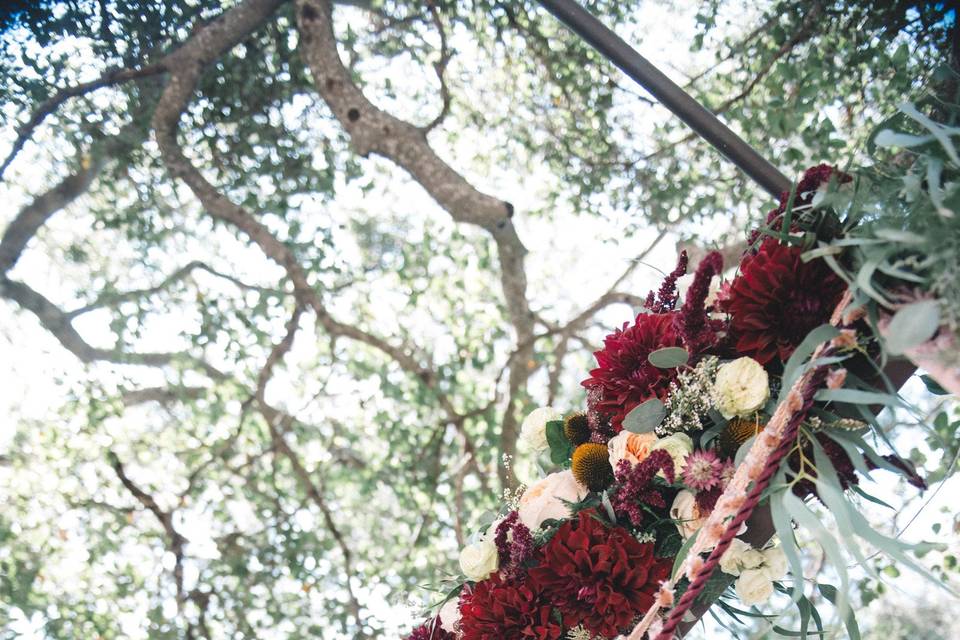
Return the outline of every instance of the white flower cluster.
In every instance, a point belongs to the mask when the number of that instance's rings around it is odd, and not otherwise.
[[[735,588],[737,595],[745,605],[754,605],[762,603],[771,597],[774,591],[773,582],[781,580],[786,574],[787,564],[786,556],[780,547],[776,546],[760,551],[740,539],[734,539],[731,545],[720,559],[720,568],[723,572],[737,577]]]
[[[594,636],[581,625],[570,629],[567,633],[566,640],[594,640]]]
[[[714,405],[713,398],[714,379],[718,368],[718,358],[711,356],[703,359],[692,369],[682,371],[672,383],[665,404],[666,418],[656,429],[657,434],[662,436],[684,431],[697,431],[703,429],[702,419]]]

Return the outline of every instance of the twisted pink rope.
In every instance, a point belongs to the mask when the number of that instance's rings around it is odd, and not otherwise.
[[[760,458],[752,464],[763,464],[756,476],[744,468],[739,469],[733,480],[726,489],[681,568],[691,579],[691,583],[657,632],[654,640],[671,640],[676,629],[719,563],[720,559],[760,501],[760,497],[793,445],[800,425],[812,405],[815,393],[826,379],[827,371],[825,367],[819,367],[803,374],[787,394],[764,431],[765,439],[758,437],[743,464],[749,468],[752,457]],[[657,599],[630,634],[627,640],[641,640],[654,624],[659,610],[672,602],[673,578],[663,585]],[[852,299],[848,290],[837,306],[831,318],[831,325],[839,325],[844,318],[844,312]],[[826,342],[815,349],[810,359],[817,359],[831,347]],[[706,562],[700,561],[699,554],[715,540],[715,544]],[[734,493],[747,489],[751,480],[753,484],[741,502]],[[723,524],[728,515],[727,508],[734,518]],[[722,533],[718,535],[713,530],[723,525]],[[739,506],[733,511],[734,503]]]
[[[802,391],[803,404],[791,417],[781,437],[777,447],[770,455],[762,472],[755,482],[743,504],[729,523],[707,560],[697,572],[695,577],[675,607],[671,610],[655,640],[671,640],[675,630],[697,597],[702,591],[732,541],[738,534],[741,526],[750,516],[760,501],[762,494],[779,468],[781,462],[792,449],[799,427],[813,403],[813,398],[816,392],[823,384],[826,377],[826,367],[820,367],[810,375]]]

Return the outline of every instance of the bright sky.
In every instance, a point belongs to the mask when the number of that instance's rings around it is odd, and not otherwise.
[[[533,307],[554,306],[568,317],[597,297],[653,239],[652,231],[612,243],[597,231],[597,221],[558,210],[551,219],[524,217],[523,212],[543,208],[542,175],[515,176],[508,167],[470,166],[471,177],[479,186],[513,202],[519,215],[515,219],[521,239],[530,251],[527,262]],[[56,429],[62,419],[58,411],[77,382],[92,377],[32,317],[6,302],[0,302],[0,412],[0,454],[7,448],[17,429],[42,422]],[[56,216],[24,255],[13,274],[67,308],[79,302],[70,298],[77,285],[85,282],[86,272],[64,273],[61,259],[64,248],[77,238],[90,235],[91,219],[82,200]],[[690,56],[687,44],[693,35],[695,3],[647,3],[635,32],[622,34],[663,71],[681,83],[684,72],[712,62],[710,55]],[[304,203],[304,209],[334,220],[348,220],[354,211],[375,208],[391,211],[427,211],[438,224],[448,224],[448,217],[415,184],[398,175],[397,181],[376,191],[376,201],[353,185],[341,185],[334,204]],[[246,280],[268,284],[279,278],[280,269],[222,231],[185,245],[168,267],[180,266],[194,257],[209,258],[211,244],[216,247],[225,269]],[[36,145],[29,145],[0,186],[0,226],[4,225],[28,199],[49,185],[50,173],[38,148],[50,143],[50,131],[40,128]],[[205,514],[196,511],[178,525],[190,541],[190,553],[201,558],[216,553]],[[398,634],[414,622],[415,610],[386,601],[383,593],[366,593],[369,606],[392,625],[387,631]],[[167,350],[189,318],[167,317],[167,325],[156,323],[142,345],[143,350]],[[106,314],[94,313],[84,317],[77,327],[91,344],[109,346],[112,338]],[[926,513],[911,526],[908,539],[928,537],[932,518],[941,507],[949,507],[952,490],[941,491]],[[101,258],[122,264],[135,256],[107,232],[98,232],[94,242],[110,248]],[[471,158],[485,140],[474,132],[464,131],[456,148],[444,150],[448,158]],[[646,261],[666,271],[675,261],[674,239],[669,236]],[[641,267],[630,283],[634,293],[644,293],[660,280],[655,269]],[[300,399],[284,396],[282,377],[269,388],[273,400],[296,408]],[[638,135],[658,116],[640,102],[636,106]],[[613,308],[603,317],[611,327],[632,317],[629,308]],[[135,288],[160,279],[158,274],[130,273],[126,287]],[[908,597],[926,597],[926,589],[913,579],[898,582]],[[12,628],[31,640],[40,637],[34,622],[22,621]],[[303,339],[289,360],[309,361],[310,343]],[[254,527],[256,516],[236,503],[236,519]],[[60,567],[67,577],[87,560],[82,548],[71,558],[78,565]],[[899,501],[893,482],[880,486],[880,495],[895,504]],[[143,384],[161,384],[157,374],[138,371],[135,378]],[[123,621],[131,637],[139,637],[137,614]],[[98,378],[120,383],[123,377],[105,373],[112,368],[97,366]],[[573,268],[554,259],[557,255],[584,256]],[[14,122],[8,117],[1,135],[6,144],[13,138]],[[410,76],[401,68],[382,70],[380,78]],[[534,379],[534,396],[545,397],[545,379]],[[463,60],[469,60],[469,45],[464,41],[456,43]],[[14,481],[0,465],[0,487]],[[196,579],[196,567],[188,566],[187,583]],[[361,24],[361,16],[342,11],[344,17]],[[584,371],[574,369],[569,376],[579,379]],[[346,237],[338,248],[351,251]],[[108,94],[99,94],[96,100],[109,101]],[[115,427],[129,430],[128,420]],[[58,524],[69,531],[69,519]],[[630,212],[620,212],[620,219],[626,220]],[[294,109],[287,117],[300,115]]]

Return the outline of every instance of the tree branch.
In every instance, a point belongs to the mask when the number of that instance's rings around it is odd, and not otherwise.
[[[154,497],[142,489],[129,478],[123,465],[114,451],[107,451],[108,461],[122,484],[142,506],[153,514],[161,526],[165,534],[166,541],[165,546],[175,557],[174,576],[178,603],[182,606],[186,596],[184,588],[183,571],[183,564],[187,539],[177,531],[173,523],[173,509],[165,511],[159,506]]]
[[[230,282],[240,289],[275,295],[281,297],[285,296],[286,292],[279,288],[262,287],[248,284],[235,277],[216,270],[201,261],[191,261],[184,266],[176,270],[155,286],[146,288],[100,295],[92,302],[67,312],[66,316],[71,320],[79,316],[104,307],[115,307],[124,302],[139,300],[160,292],[191,275],[193,271],[200,270]]]
[[[433,22],[438,32],[440,40],[440,59],[433,65],[440,84],[440,93],[442,104],[439,114],[423,128],[424,134],[428,133],[442,123],[449,113],[452,102],[452,97],[446,79],[445,72],[452,56],[449,48],[446,29],[442,21],[440,13],[433,0],[428,0],[428,8]]]
[[[225,374],[206,362],[185,353],[173,352],[127,352],[117,349],[105,349],[94,347],[84,340],[76,330],[67,314],[41,294],[22,282],[12,280],[0,275],[0,296],[16,302],[20,307],[34,314],[45,329],[49,332],[69,351],[86,364],[98,361],[103,361],[128,365],[140,365],[157,367],[171,365],[180,362],[189,363],[202,370],[214,380],[222,380],[226,378]]]
[[[65,178],[53,188],[37,197],[28,205],[21,209],[6,229],[0,241],[0,276],[8,272],[17,262],[28,243],[49,218],[85,193],[101,170],[104,163],[101,157],[97,156],[82,164],[81,169]]]
[[[507,308],[519,345],[527,345],[533,336],[534,322],[526,295],[526,275],[523,262],[526,251],[512,222],[513,208],[511,204],[478,190],[435,153],[420,128],[399,119],[370,102],[356,84],[340,58],[332,22],[332,4],[327,0],[297,0],[297,22],[300,35],[300,46],[318,92],[349,135],[354,148],[362,157],[373,153],[389,159],[409,173],[456,221],[476,225],[490,233],[497,246],[502,287]],[[518,357],[512,362],[509,381],[511,391],[501,427],[500,448],[503,455],[513,456],[516,450],[517,428],[514,400],[530,376],[524,357]],[[504,486],[512,485],[515,479],[502,465],[498,469],[501,482]]]
[[[285,438],[283,424],[290,421],[280,419],[280,414],[267,404],[265,396],[267,386],[274,370],[291,348],[298,330],[303,307],[298,304],[286,326],[286,332],[282,340],[274,346],[259,374],[257,384],[255,397],[269,428],[274,448],[288,460],[301,487],[321,512],[326,527],[341,551],[346,577],[345,586],[348,594],[350,610],[357,624],[358,637],[362,637],[363,622],[359,603],[352,589],[351,580],[354,576],[352,553],[344,535],[337,525],[330,507],[323,496],[323,488],[314,482],[314,476],[322,483],[322,479],[319,473],[311,474],[304,466]]]
[[[122,83],[128,81],[162,73],[165,69],[164,63],[160,62],[133,69],[127,68],[111,69],[95,80],[64,88],[45,101],[36,109],[28,120],[19,128],[17,136],[10,151],[0,166],[0,181],[11,163],[39,125],[62,104],[71,97],[84,95],[98,89]]]

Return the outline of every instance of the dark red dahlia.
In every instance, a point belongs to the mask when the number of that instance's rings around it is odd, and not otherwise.
[[[681,346],[681,338],[675,326],[677,312],[660,314],[640,313],[633,325],[624,324],[623,328],[605,338],[603,349],[594,353],[599,367],[590,372],[590,377],[581,384],[591,391],[599,389],[602,393],[601,399],[592,408],[609,418],[615,434],[621,430],[623,418],[636,406],[653,397],[665,397],[670,383],[676,376],[676,369],[660,369],[649,363],[648,357],[651,352],[664,347]]]
[[[433,621],[425,623],[412,631],[406,640],[456,640],[455,634],[445,631],[441,626],[439,618],[435,618]]]
[[[558,640],[563,635],[563,626],[553,617],[551,604],[543,592],[542,585],[530,575],[507,580],[495,573],[488,579],[478,582],[470,593],[461,594],[459,606],[461,614],[460,627],[462,640]]]
[[[778,357],[785,362],[810,331],[829,319],[845,288],[843,281],[821,260],[801,261],[802,248],[783,245],[771,237],[763,243],[758,254],[741,265],[742,271],[732,284],[721,304],[724,310],[731,315],[730,328],[738,353],[751,356],[763,365]]]
[[[530,570],[530,576],[542,584],[545,593],[562,614],[564,624],[568,627],[583,625],[590,633],[612,638],[628,630],[635,618],[650,607],[661,582],[668,578],[672,561],[654,557],[652,543],[641,543],[622,527],[609,527],[592,517],[589,511],[581,511],[577,520],[567,521],[541,550],[538,567]]]

